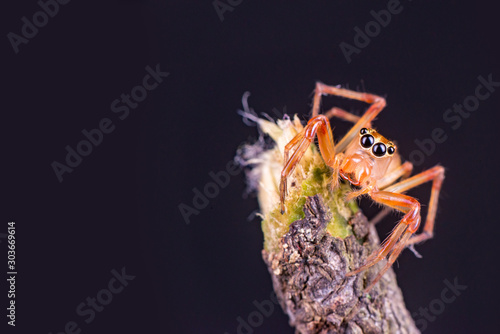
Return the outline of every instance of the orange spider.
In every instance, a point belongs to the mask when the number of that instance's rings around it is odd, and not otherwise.
[[[338,186],[339,176],[361,189],[350,192],[345,199],[350,200],[366,193],[376,202],[406,213],[387,239],[383,242],[379,249],[373,252],[362,266],[348,273],[347,276],[353,276],[374,265],[388,256],[388,261],[376,277],[364,291],[368,292],[391,266],[405,247],[428,239],[432,237],[439,194],[444,177],[444,167],[436,166],[412,177],[408,178],[413,168],[410,162],[401,163],[401,159],[394,144],[371,127],[371,122],[386,105],[385,99],[376,95],[357,92],[327,85],[317,82],[314,94],[312,116],[305,128],[285,146],[284,157],[285,164],[281,174],[280,190],[281,212],[285,210],[284,202],[287,191],[287,178],[292,172],[317,135],[320,151],[325,163],[333,169],[332,187]],[[320,101],[323,94],[334,95],[362,101],[371,104],[363,116],[359,117],[339,108],[334,107],[323,115],[319,114]],[[433,181],[427,217],[422,233],[411,237],[418,230],[421,220],[421,204],[414,198],[401,193],[431,180]],[[329,121],[334,116],[355,123],[348,133],[335,145]],[[290,150],[294,150],[293,154],[289,157]],[[399,178],[403,180],[395,184]]]

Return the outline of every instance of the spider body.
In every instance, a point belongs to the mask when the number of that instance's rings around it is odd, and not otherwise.
[[[404,216],[381,246],[369,256],[363,265],[348,273],[347,276],[355,275],[372,266],[385,258],[389,259],[376,277],[364,291],[368,293],[394,262],[405,247],[432,238],[439,194],[444,177],[444,167],[437,166],[409,178],[413,167],[410,162],[402,163],[395,144],[384,137],[371,127],[371,122],[386,105],[385,99],[376,95],[358,92],[317,83],[313,102],[312,117],[304,129],[299,133],[285,146],[284,159],[285,163],[281,176],[280,189],[281,211],[285,210],[284,202],[287,190],[287,179],[317,135],[321,155],[325,162],[333,171],[332,189],[338,186],[339,178],[343,178],[360,189],[351,191],[346,197],[347,201],[362,195],[368,195],[373,201],[404,213]],[[320,98],[325,94],[341,96],[366,102],[371,104],[363,116],[359,117],[339,108],[334,107],[324,114],[319,114]],[[428,212],[422,233],[415,235],[421,223],[421,206],[418,200],[403,193],[412,188],[432,180],[432,189]],[[354,125],[338,143],[334,143],[329,119],[334,116],[354,123]]]

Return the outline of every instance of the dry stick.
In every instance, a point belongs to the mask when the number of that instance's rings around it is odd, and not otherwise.
[[[278,252],[261,251],[271,274],[274,288],[283,309],[289,316],[291,326],[296,327],[296,333],[308,334],[313,333],[420,333],[405,306],[401,291],[397,285],[395,273],[390,269],[368,295],[363,294],[364,285],[363,281],[371,282],[382,264],[377,265],[353,277],[345,278],[346,272],[363,264],[365,259],[380,243],[374,226],[369,224],[365,216],[359,211],[349,222],[355,234],[343,239],[334,237],[325,231],[326,225],[331,219],[331,213],[319,194],[308,198],[304,207],[305,218],[291,223],[289,231],[282,237]]]

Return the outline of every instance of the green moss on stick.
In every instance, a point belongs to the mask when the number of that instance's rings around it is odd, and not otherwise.
[[[280,211],[279,204],[265,217],[262,223],[262,227],[265,237],[264,248],[269,251],[276,250],[279,246],[279,240],[288,230],[291,223],[304,218],[303,208],[307,197],[320,194],[331,211],[332,215],[332,219],[328,224],[326,228],[331,235],[340,238],[344,238],[352,234],[352,230],[348,222],[351,216],[356,213],[359,209],[355,201],[345,202],[344,197],[351,189],[349,185],[342,183],[335,189],[331,191],[332,172],[330,168],[326,166],[316,149],[312,146],[313,154],[313,159],[304,163],[302,173],[305,177],[296,177],[296,184],[290,187],[288,195],[285,204],[286,212],[282,215]]]

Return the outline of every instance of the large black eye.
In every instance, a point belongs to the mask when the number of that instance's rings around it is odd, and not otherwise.
[[[365,128],[363,128],[360,130],[360,134],[363,135],[367,133],[369,131]]]
[[[365,135],[361,137],[360,142],[361,146],[365,148],[370,148],[374,143],[374,137],[371,135]]]
[[[392,146],[391,145],[388,149],[388,153],[391,155],[394,154],[395,150],[396,149]]]
[[[372,149],[373,154],[378,157],[381,157],[385,155],[387,149],[384,143],[378,143],[374,145]]]

